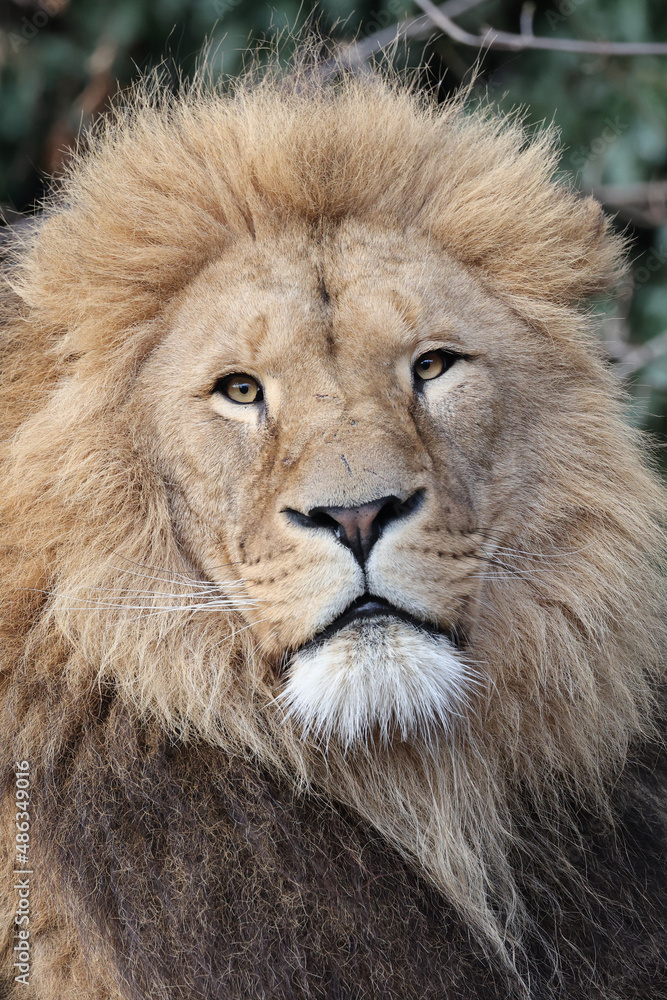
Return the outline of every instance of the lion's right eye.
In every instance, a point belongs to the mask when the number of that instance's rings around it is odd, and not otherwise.
[[[214,388],[214,392],[220,393],[235,403],[242,404],[251,404],[260,402],[263,398],[263,391],[261,385],[252,375],[234,373],[218,380]]]
[[[414,374],[417,384],[437,378],[449,369],[458,360],[460,356],[453,352],[437,349],[428,352],[418,357],[413,367]]]

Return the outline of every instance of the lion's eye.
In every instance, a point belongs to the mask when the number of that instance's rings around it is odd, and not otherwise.
[[[227,376],[217,382],[214,391],[222,394],[235,403],[244,404],[257,403],[263,399],[263,391],[261,386],[255,378],[249,375],[236,373]]]
[[[417,379],[423,381],[435,379],[446,371],[454,364],[457,359],[457,355],[451,352],[439,350],[434,350],[421,355],[416,361],[414,365],[414,372]]]

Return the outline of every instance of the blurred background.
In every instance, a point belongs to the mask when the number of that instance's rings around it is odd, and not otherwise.
[[[629,391],[628,419],[654,433],[663,466],[667,472],[667,72],[667,2],[663,0],[477,0],[448,0],[436,7],[428,0],[275,0],[270,5],[252,0],[0,0],[0,215],[9,224],[21,213],[32,212],[48,187],[50,177],[62,171],[77,137],[140,74],[160,65],[176,87],[179,74],[189,75],[204,57],[215,76],[239,73],[248,46],[315,19],[320,34],[360,73],[386,45],[395,64],[416,69],[422,85],[444,99],[478,68],[474,95],[505,110],[521,107],[531,128],[555,121],[563,142],[562,168],[580,190],[595,193],[631,240],[632,275],[611,305],[600,303],[600,334]],[[288,38],[281,49],[287,58],[290,44]]]

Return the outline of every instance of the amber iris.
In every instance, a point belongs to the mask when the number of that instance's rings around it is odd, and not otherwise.
[[[428,380],[436,378],[444,372],[447,366],[443,351],[435,350],[426,353],[420,356],[415,363],[414,370],[417,377],[423,380]]]
[[[246,374],[232,374],[221,380],[215,388],[232,401],[239,404],[250,404],[259,402],[263,397],[262,388],[256,379]]]

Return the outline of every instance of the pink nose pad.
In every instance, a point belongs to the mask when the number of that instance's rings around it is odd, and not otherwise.
[[[372,501],[349,507],[330,506],[320,506],[312,508],[306,514],[286,508],[285,512],[295,524],[311,528],[325,528],[334,532],[339,541],[350,549],[359,563],[363,565],[368,558],[372,548],[380,536],[382,529],[391,523],[415,513],[422,505],[425,491],[420,489],[404,502],[392,494]]]

